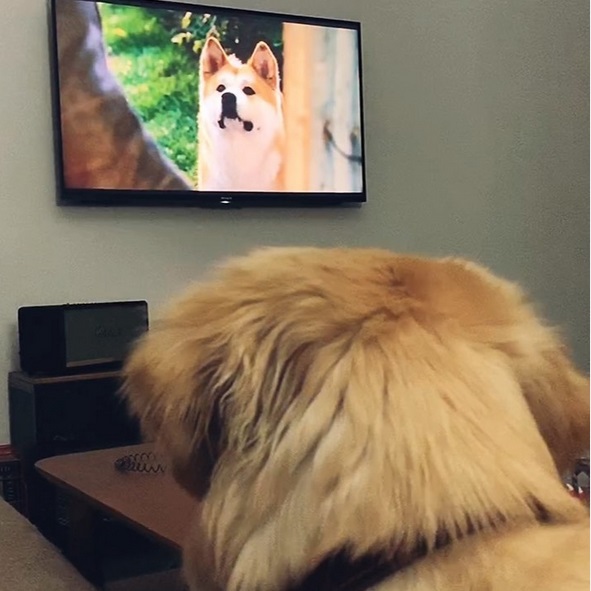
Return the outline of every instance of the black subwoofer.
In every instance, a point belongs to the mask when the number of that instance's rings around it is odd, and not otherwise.
[[[139,425],[129,417],[126,406],[119,395],[120,377],[117,371],[50,377],[34,377],[18,372],[10,372],[8,381],[10,429],[11,444],[21,458],[26,494],[25,514],[53,541],[59,532],[59,508],[56,502],[55,489],[35,471],[34,464],[40,459],[63,454],[138,443],[140,439]]]

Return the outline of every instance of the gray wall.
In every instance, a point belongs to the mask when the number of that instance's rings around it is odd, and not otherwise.
[[[223,212],[195,210],[65,209],[55,207],[45,7],[44,0],[15,0],[3,3],[0,30],[0,251],[0,376],[17,366],[15,317],[19,305],[138,298],[147,298],[153,309],[205,269],[215,259],[260,244],[374,245],[429,253],[460,253],[480,260],[528,287],[552,321],[563,327],[581,365],[587,366],[589,337],[588,34],[588,2],[543,0],[323,0],[248,0],[243,6],[362,20],[364,36],[365,92],[369,203],[360,210],[320,211],[249,211]],[[6,391],[0,387],[0,443],[9,440]]]

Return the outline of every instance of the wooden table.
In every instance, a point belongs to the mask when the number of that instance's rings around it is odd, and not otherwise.
[[[78,567],[81,572],[94,582],[101,582],[100,566],[97,562],[94,531],[97,515],[102,513],[120,520],[146,535],[176,550],[180,549],[187,534],[193,512],[198,508],[197,502],[175,483],[167,469],[164,473],[123,472],[115,469],[115,461],[125,455],[152,451],[153,446],[144,444],[52,457],[37,462],[36,467],[42,476],[58,487],[67,492],[70,498],[70,518],[67,556]]]

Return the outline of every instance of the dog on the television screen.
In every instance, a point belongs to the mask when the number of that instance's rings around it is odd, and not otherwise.
[[[125,367],[125,392],[132,412],[140,418],[144,433],[160,443],[179,482],[204,503],[184,552],[184,570],[191,589],[252,590],[508,591],[589,590],[589,529],[587,508],[568,494],[559,476],[589,444],[589,381],[572,364],[557,334],[541,322],[520,289],[476,264],[457,259],[436,260],[375,250],[295,248],[262,250],[230,262],[216,276],[180,298],[137,346]]]
[[[280,191],[283,187],[284,126],[279,67],[273,52],[265,42],[259,42],[247,62],[243,64],[236,56],[228,55],[215,37],[209,37],[206,41],[200,57],[200,99],[198,121],[198,189],[208,191]]]

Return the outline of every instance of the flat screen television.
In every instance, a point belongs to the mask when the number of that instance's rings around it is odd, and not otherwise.
[[[69,205],[190,205],[212,207],[271,206],[322,206],[365,202],[366,196],[362,95],[360,23],[157,0],[49,0],[53,100],[58,204]]]

